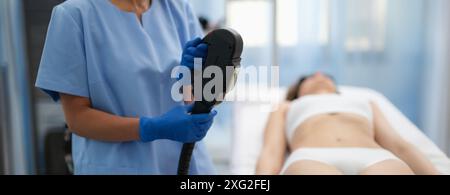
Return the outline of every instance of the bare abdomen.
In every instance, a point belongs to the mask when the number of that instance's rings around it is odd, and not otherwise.
[[[352,114],[326,114],[313,117],[307,120],[296,129],[290,145],[291,151],[300,148],[323,147],[352,147],[375,148],[381,147],[375,142],[373,126],[366,118]]]

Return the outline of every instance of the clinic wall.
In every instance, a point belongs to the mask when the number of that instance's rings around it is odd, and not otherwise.
[[[385,95],[411,120],[416,124],[420,126],[419,110],[420,106],[420,95],[422,92],[421,84],[423,80],[424,60],[425,56],[424,41],[424,32],[423,28],[424,22],[424,1],[420,0],[399,0],[395,1],[389,1],[387,11],[385,47],[384,50],[373,54],[351,59],[346,55],[342,57],[344,63],[339,64],[339,73],[340,81],[344,84],[369,87],[379,91]]]
[[[427,5],[427,17],[428,25],[426,26],[427,32],[427,52],[425,78],[423,84],[424,90],[422,94],[421,118],[423,119],[423,124],[424,130],[438,146],[449,154],[450,154],[450,126],[449,122],[450,106],[450,89],[449,91],[450,81],[449,77],[450,75],[450,59],[449,55],[450,49],[450,21],[447,19],[450,18],[450,2],[447,0],[431,0]]]
[[[10,166],[8,167],[7,174],[34,174],[34,158],[32,134],[31,108],[26,59],[23,23],[22,1],[18,0],[2,0],[0,3],[1,24],[3,29],[0,33],[2,40],[0,47],[2,46],[3,60],[6,65],[6,72],[4,80],[7,80],[6,92],[3,92],[6,94],[9,108],[6,114],[8,115],[8,129],[6,129],[8,135],[7,139],[8,150],[8,154],[6,161],[10,161]]]

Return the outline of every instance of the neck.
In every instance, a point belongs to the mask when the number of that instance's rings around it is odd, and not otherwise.
[[[137,14],[141,14],[149,9],[151,2],[151,0],[110,0],[111,2],[121,9],[125,11],[131,12],[135,12]]]

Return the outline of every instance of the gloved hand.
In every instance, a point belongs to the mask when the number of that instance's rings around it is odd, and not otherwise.
[[[159,117],[151,118],[146,118],[144,117],[140,119],[140,130],[139,130],[141,141],[145,142],[149,142],[161,139],[166,139],[180,142],[185,143],[191,143],[199,141],[203,139],[212,125],[217,112],[213,110],[210,114],[205,114],[191,115],[190,112],[192,112],[193,104],[191,105],[183,106],[179,106],[173,109],[167,113]]]
[[[208,50],[208,45],[204,43],[202,43],[202,39],[201,38],[197,38],[193,40],[192,40],[187,43],[186,44],[183,49],[182,59],[180,64],[187,67],[192,70],[194,69],[194,59],[197,58],[202,58],[203,60],[202,62],[204,63],[206,59]]]

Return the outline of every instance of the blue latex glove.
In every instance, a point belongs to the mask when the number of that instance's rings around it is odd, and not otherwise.
[[[187,43],[186,44],[183,49],[182,59],[180,64],[187,67],[192,70],[194,69],[194,59],[197,58],[202,58],[203,60],[202,62],[204,63],[206,59],[208,50],[208,45],[204,43],[202,43],[202,39],[201,38],[197,38],[193,40],[192,40]]]
[[[188,105],[186,106],[179,106],[173,109],[167,113],[159,117],[151,118],[146,118],[144,117],[140,119],[140,135],[141,141],[145,142],[149,142],[161,139],[166,139],[180,142],[185,143],[191,143],[199,141],[203,139],[212,125],[217,112],[213,110],[210,114],[205,114],[191,115],[190,112],[192,111],[193,105]]]

